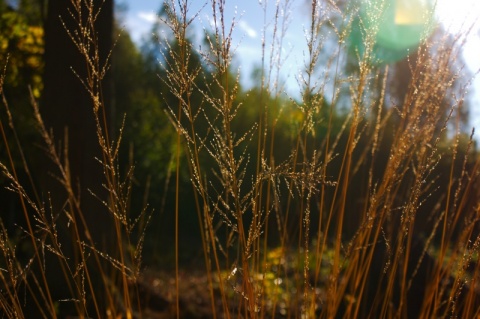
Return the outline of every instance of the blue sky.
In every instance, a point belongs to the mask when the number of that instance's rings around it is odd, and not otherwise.
[[[233,34],[235,53],[235,65],[240,68],[242,83],[248,85],[253,68],[261,62],[263,30],[266,29],[266,53],[270,52],[272,25],[275,1],[269,0],[227,0],[225,11],[227,25],[235,17],[237,24]],[[286,84],[286,88],[289,93],[294,95],[298,92],[297,73],[304,62],[306,49],[305,28],[304,24],[308,23],[308,9],[304,0],[291,1],[289,6],[284,12],[283,16],[288,18],[288,28],[283,41],[283,50],[277,53],[281,61],[281,82]],[[126,5],[127,11],[124,17],[125,28],[129,31],[135,42],[139,43],[142,37],[149,33],[151,25],[156,19],[155,13],[160,7],[162,0],[117,0],[117,3]],[[443,22],[446,28],[455,32],[471,23],[480,16],[480,0],[438,0],[437,7],[437,17]],[[480,69],[480,22],[477,21],[475,27],[464,48],[464,56],[468,67],[473,71]],[[472,95],[471,124],[477,128],[476,138],[480,141],[480,76],[477,76],[472,85],[473,94]],[[198,12],[198,25],[209,30],[211,18],[208,14],[212,11],[209,3],[203,7],[207,0],[189,0],[191,16]],[[266,19],[262,7],[265,3],[267,10]],[[203,32],[201,28],[197,28],[198,32]],[[428,0],[417,0],[421,2]],[[412,0],[402,0],[407,2]]]
[[[249,0],[245,1],[226,1],[226,20],[229,24],[234,17],[237,22],[233,35],[234,42],[233,46],[235,53],[234,63],[236,67],[241,67],[240,71],[243,85],[248,83],[254,68],[261,63],[261,53],[264,25],[267,24],[266,46],[266,53],[270,52],[271,40],[267,37],[271,36],[272,20],[275,2],[268,1],[266,19],[263,10],[258,0]],[[150,27],[156,18],[156,13],[162,1],[140,0],[119,0],[119,3],[125,3],[128,9],[125,19],[125,27],[130,33],[135,42],[139,42],[143,36],[150,31]],[[282,61],[282,79],[291,87],[296,85],[295,72],[303,61],[303,55],[294,55],[290,52],[302,52],[305,48],[303,25],[290,22],[283,44],[285,49],[279,54]],[[200,38],[203,32],[202,28],[210,29],[211,18],[208,14],[212,11],[210,5],[202,6],[206,1],[195,1],[190,1],[191,5],[189,11],[192,16],[198,12],[197,31]],[[289,6],[287,15],[291,16],[293,12],[308,14],[308,10],[301,0]]]

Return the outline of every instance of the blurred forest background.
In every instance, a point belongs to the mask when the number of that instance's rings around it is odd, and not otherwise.
[[[147,259],[159,257],[165,252],[165,242],[173,241],[173,201],[175,189],[172,185],[172,175],[175,171],[176,132],[168,113],[167,105],[175,105],[177,98],[161,80],[166,77],[168,50],[175,50],[175,38],[170,34],[170,48],[159,41],[169,32],[168,27],[159,21],[168,18],[164,7],[160,6],[158,13],[160,18],[140,45],[133,43],[127,31],[120,28],[125,9],[121,7],[113,8],[113,2],[107,0],[102,11],[104,15],[101,28],[103,52],[108,52],[113,46],[111,66],[103,82],[104,98],[109,110],[109,130],[114,136],[123,127],[123,142],[121,148],[121,162],[126,170],[130,163],[135,166],[133,187],[130,206],[133,212],[140,212],[146,205],[155,210],[147,239]],[[80,179],[96,178],[99,171],[92,159],[95,155],[95,136],[88,108],[83,106],[85,111],[79,111],[81,104],[86,105],[82,85],[73,71],[80,69],[84,63],[59,19],[46,19],[48,9],[57,11],[49,14],[56,16],[66,13],[66,5],[50,1],[22,0],[11,6],[6,0],[1,0],[1,50],[0,55],[5,74],[3,93],[10,106],[12,123],[17,129],[17,138],[24,147],[25,154],[15,154],[14,161],[26,160],[32,172],[45,172],[45,165],[31,105],[31,97],[41,101],[40,108],[48,127],[55,127],[54,136],[62,136],[65,124],[69,125],[70,142],[72,152],[70,163],[74,169],[83,170]],[[248,90],[239,87],[235,102],[243,105],[234,123],[240,132],[245,131],[244,123],[255,123],[262,110],[258,101],[268,106],[273,120],[280,111],[284,114],[275,125],[276,143],[283,146],[275,148],[275,160],[279,163],[286,160],[295,144],[295,136],[303,117],[299,106],[309,99],[296,100],[262,86],[262,72],[260,68],[251,75],[254,87]],[[181,234],[186,237],[182,242],[187,261],[197,249],[194,244],[199,232],[186,156],[182,155],[181,176],[182,183]],[[404,59],[391,65],[387,95],[397,108],[401,108],[412,76],[408,60]],[[465,146],[458,149],[465,150],[471,133],[467,131],[469,103],[466,95],[463,105],[457,128],[451,123],[448,130],[442,130],[440,146],[447,150],[455,137]],[[320,108],[319,119],[327,119],[330,111],[334,111],[330,136],[338,136],[348,116],[349,101],[339,97],[341,107],[329,108],[327,98],[319,97],[326,106]],[[1,203],[2,217],[8,228],[14,230],[16,224],[22,224],[22,219],[17,213],[19,201],[2,186]],[[321,145],[325,140],[328,122],[320,121],[313,129],[311,145]],[[366,190],[354,189],[349,196],[349,211],[355,212],[362,203]],[[382,141],[384,155],[378,158],[376,175],[380,176],[387,161],[390,142],[387,133]],[[190,64],[202,68],[201,73],[213,77],[200,53],[193,53]],[[442,101],[444,118],[448,117],[454,96]],[[450,172],[449,157],[444,157],[439,165],[438,172]],[[463,78],[457,78],[451,90],[465,85],[469,78],[468,71]],[[356,157],[364,156],[362,143],[371,143],[367,138],[358,142]],[[426,211],[432,210],[437,200],[433,195],[424,205]],[[440,173],[438,185],[448,185],[449,174]],[[464,66],[460,56],[451,67],[452,73]],[[198,105],[204,104],[203,96],[193,94],[192,103]],[[209,80],[198,76],[196,85],[203,89]],[[1,114],[3,123],[8,123],[9,119],[4,108]],[[249,153],[255,155],[257,142],[253,141]],[[7,160],[3,146],[0,150],[2,162]],[[440,27],[434,36],[439,37],[446,36]],[[397,116],[390,116],[391,127],[395,126]],[[476,156],[476,146],[470,151],[472,161]],[[247,176],[252,176],[256,167],[250,167]],[[361,180],[367,177],[359,172],[355,178]],[[232,69],[230,76],[235,80],[237,70]],[[85,191],[91,181],[82,182]],[[208,130],[208,124],[204,123],[200,130]],[[208,167],[209,155],[202,159]],[[438,126],[439,132],[445,122],[439,121]],[[48,67],[59,71],[46,71],[45,63]],[[51,38],[50,50],[45,41]],[[345,73],[351,67],[347,60]],[[356,229],[353,220],[351,232]],[[10,135],[8,142],[15,143]],[[339,165],[333,162],[330,169]],[[340,139],[339,143],[345,143],[346,139]],[[87,161],[89,165],[76,162]],[[461,135],[454,135],[458,129]],[[306,89],[302,94],[308,96]]]

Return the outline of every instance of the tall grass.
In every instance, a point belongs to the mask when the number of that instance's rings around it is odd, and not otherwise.
[[[478,198],[478,156],[472,160],[474,150],[473,133],[466,141],[458,125],[467,88],[455,86],[463,70],[455,68],[465,34],[452,38],[431,35],[406,61],[411,77],[402,100],[396,99],[392,88],[398,71],[375,64],[375,27],[366,35],[364,52],[347,58],[346,42],[357,7],[338,8],[333,2],[311,1],[310,6],[310,23],[306,25],[305,67],[298,79],[301,98],[286,98],[280,81],[284,38],[288,29],[291,1],[258,4],[265,14],[265,26],[272,24],[273,33],[264,32],[260,96],[255,106],[240,103],[240,75],[233,67],[235,21],[226,21],[225,13],[231,9],[228,2],[212,0],[202,10],[209,11],[213,28],[206,33],[208,48],[198,49],[186,37],[199,13],[191,12],[188,0],[166,2],[167,23],[175,40],[176,47],[166,40],[163,63],[167,74],[161,81],[177,99],[177,104],[169,106],[168,112],[177,133],[175,211],[175,300],[167,315],[179,317],[183,314],[180,281],[180,213],[184,199],[180,191],[181,155],[186,155],[194,196],[201,238],[207,283],[203,293],[209,296],[213,318],[347,318],[478,317],[480,308],[477,281],[479,275]],[[141,272],[139,255],[144,234],[142,229],[137,244],[129,241],[137,220],[131,218],[128,206],[131,172],[121,181],[117,170],[120,139],[112,141],[105,124],[101,94],[102,67],[94,60],[89,65],[87,93],[92,98],[102,156],[99,162],[103,166],[109,197],[105,204],[110,213],[118,247],[106,253],[78,229],[89,229],[65,163],[56,149],[34,101],[34,110],[47,151],[58,168],[58,179],[69,195],[64,209],[58,212],[27,192],[18,179],[13,162],[1,165],[12,190],[19,195],[28,226],[23,232],[31,241],[33,255],[26,262],[20,261],[4,227],[0,237],[3,254],[1,307],[7,318],[24,317],[26,293],[43,317],[56,317],[58,300],[52,298],[45,254],[56,256],[71,295],[70,300],[80,317],[142,317],[140,295],[136,287]],[[287,147],[278,141],[277,125],[282,121],[291,121],[290,114],[299,114],[287,159],[276,158],[275,149]],[[74,232],[71,255],[67,255],[58,239],[57,217],[64,214]],[[242,108],[257,108],[259,117],[253,122],[237,125]],[[199,54],[207,68],[192,67],[192,55]],[[71,40],[81,49],[91,37]],[[192,94],[201,94],[203,101],[200,106],[194,103]],[[321,125],[326,128],[324,135],[318,136],[316,128]],[[268,6],[274,6],[272,21],[267,15]],[[93,23],[81,26],[93,34]],[[449,160],[449,172],[438,170]],[[99,274],[99,282],[92,282],[92,272]],[[201,87],[196,84],[199,77],[207,82]],[[284,103],[277,111],[270,103]],[[88,51],[82,51],[87,61],[92,61]],[[360,203],[350,202],[359,195],[363,196]],[[422,210],[430,202],[431,211]],[[133,252],[124,248],[136,246]]]
[[[49,128],[44,125],[39,108],[32,94],[33,111],[43,143],[42,147],[55,168],[52,173],[67,196],[60,209],[51,203],[59,199],[47,189],[38,189],[23,157],[24,169],[28,175],[30,184],[26,185],[19,179],[3,123],[0,127],[9,161],[0,165],[3,174],[8,180],[7,188],[18,196],[27,226],[20,232],[31,242],[26,244],[27,255],[31,250],[32,256],[26,259],[17,257],[15,243],[2,224],[1,248],[3,253],[1,274],[2,290],[1,308],[4,315],[9,318],[38,317],[55,318],[65,309],[71,309],[81,317],[117,318],[121,313],[131,319],[133,315],[133,304],[138,304],[137,293],[132,284],[139,275],[144,232],[141,228],[136,241],[132,235],[140,218],[147,216],[143,211],[137,217],[130,212],[129,204],[131,189],[132,169],[123,176],[119,169],[118,158],[121,136],[116,140],[109,136],[105,108],[102,99],[102,80],[110,63],[107,59],[104,66],[99,62],[98,45],[94,27],[100,9],[94,9],[92,1],[85,4],[89,7],[84,18],[83,2],[73,1],[71,16],[78,24],[78,30],[65,30],[85,60],[88,77],[79,79],[84,86],[93,106],[92,112],[96,122],[96,133],[101,151],[98,165],[102,167],[105,182],[99,181],[108,193],[108,198],[102,198],[100,194],[79,194],[76,176],[71,176],[69,162],[69,148],[76,147],[65,142],[59,150]],[[109,224],[105,229],[113,229],[114,245],[104,245],[89,232],[95,228],[86,216],[95,212],[84,213],[80,200],[81,196],[95,196],[109,214]],[[3,104],[7,112],[11,131],[16,134],[8,103],[2,90]],[[53,297],[57,290],[67,291],[66,295]],[[22,147],[17,137],[17,149],[23,154]],[[2,86],[8,64],[1,77]]]

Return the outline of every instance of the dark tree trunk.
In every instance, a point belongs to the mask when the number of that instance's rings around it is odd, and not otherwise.
[[[92,98],[79,79],[87,80],[87,65],[85,57],[81,54],[66,30],[68,29],[72,34],[79,29],[79,24],[72,16],[71,12],[76,12],[70,0],[49,0],[47,16],[45,27],[45,57],[44,90],[41,111],[46,127],[53,132],[57,149],[61,149],[68,142],[68,158],[72,183],[76,191],[80,193],[81,210],[86,218],[92,235],[104,234],[108,213],[101,202],[89,193],[89,189],[102,200],[106,200],[106,193],[102,186],[104,178],[103,169],[100,163],[95,158],[102,159],[101,151],[98,141]],[[97,36],[99,49],[100,65],[103,64],[112,47],[113,9],[113,0],[94,0],[95,6],[103,5],[95,25],[95,32]],[[52,175],[58,175],[58,168],[46,163],[44,175],[41,181],[41,188],[45,199],[46,191],[51,191],[54,209],[60,209],[66,200],[66,193]],[[111,106],[111,79],[108,73],[102,82],[102,94],[104,105],[107,109]],[[87,17],[86,1],[82,1],[82,17]],[[99,241],[104,236],[96,236],[95,241]]]

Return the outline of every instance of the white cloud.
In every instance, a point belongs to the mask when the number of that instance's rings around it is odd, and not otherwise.
[[[248,37],[252,38],[256,38],[257,36],[257,31],[247,24],[247,22],[243,21],[240,21],[238,25],[240,28],[240,29],[244,31]]]
[[[158,21],[158,18],[154,11],[131,11],[129,10],[126,15],[125,20],[125,26],[134,42],[138,44],[141,43],[143,37],[151,31],[152,25],[154,22]]]
[[[149,23],[153,23],[157,21],[158,19],[157,15],[154,12],[150,11],[151,12],[139,11],[137,15],[140,19],[145,21]]]

